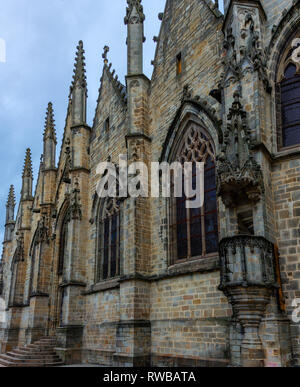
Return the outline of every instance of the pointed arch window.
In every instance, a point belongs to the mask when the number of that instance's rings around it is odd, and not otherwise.
[[[120,270],[120,201],[114,198],[108,198],[99,212],[98,235],[97,270],[97,276],[96,280],[99,281],[115,278],[119,276]]]
[[[58,269],[58,275],[62,275],[64,269],[65,259],[67,255],[68,247],[68,237],[69,217],[69,211],[67,210],[62,223],[60,234],[59,254]]]
[[[31,253],[31,265],[30,274],[29,293],[29,297],[30,297],[35,293],[37,292],[37,285],[38,267],[38,258],[37,253],[39,245],[36,243],[35,242]]]
[[[277,99],[276,103],[277,111],[278,135],[278,142],[279,148],[288,148],[300,145],[300,63],[297,63],[292,60],[292,55],[295,48],[291,48],[291,44],[288,44],[287,49],[282,57],[277,76],[277,85],[276,89]]]
[[[23,304],[24,292],[24,269],[25,271],[24,264],[24,243],[23,234],[17,239],[17,247],[14,254],[11,266],[11,285],[10,289],[9,302],[10,306],[19,305]]]
[[[190,123],[178,149],[176,160],[183,164],[186,162],[205,162],[204,189],[205,193],[204,200],[204,204],[202,208],[190,209],[186,208],[186,198],[184,195],[180,198],[173,198],[171,204],[171,245],[172,263],[181,262],[187,260],[201,258],[212,255],[218,254],[218,222],[215,167],[215,153],[212,141],[208,135],[202,129],[198,124]],[[197,175],[194,174],[194,180]]]

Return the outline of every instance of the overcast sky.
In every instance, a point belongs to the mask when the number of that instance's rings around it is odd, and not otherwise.
[[[88,122],[91,126],[96,105],[103,63],[101,57],[104,45],[110,45],[109,59],[123,83],[126,72],[126,27],[123,22],[126,8],[126,0],[53,0],[49,1],[33,0],[0,0],[0,51],[2,38],[6,44],[6,62],[2,64],[0,52],[0,131],[1,135],[0,148],[0,244],[3,239],[5,216],[5,205],[10,184],[14,184],[18,201],[21,188],[21,177],[26,148],[30,147],[33,153],[34,187],[42,148],[42,138],[46,108],[49,101],[53,102],[54,107],[59,149],[65,121],[69,88],[72,78],[76,46],[79,40],[83,40],[86,53],[88,91]],[[145,73],[150,79],[152,72],[151,61],[154,55],[155,45],[152,39],[154,35],[158,35],[160,24],[157,15],[164,10],[165,0],[144,0],[145,26],[144,65]]]

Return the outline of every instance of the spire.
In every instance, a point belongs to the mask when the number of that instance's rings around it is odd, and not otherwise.
[[[53,106],[51,102],[49,102],[48,105],[45,122],[44,141],[45,141],[48,139],[53,140],[57,145],[57,141],[55,127],[55,123],[53,110]]]
[[[141,4],[141,0],[127,0],[128,7],[127,7],[125,20],[124,18],[125,25],[130,24],[140,24],[144,22],[145,20],[145,16],[143,12],[143,7]]]
[[[5,231],[4,242],[8,242],[12,240],[12,236],[14,228],[15,223],[14,220],[15,200],[15,196],[14,187],[12,184],[10,187],[7,203],[6,206],[6,216]]]
[[[108,63],[108,60],[107,55],[110,49],[109,46],[104,46],[103,51],[102,57],[104,62],[105,67]]]
[[[31,177],[32,179],[33,174],[32,169],[31,152],[30,148],[29,147],[26,151],[25,161],[24,163],[23,174],[23,178],[27,177]]]
[[[145,40],[144,33],[144,24],[145,16],[143,12],[143,7],[141,4],[141,0],[127,0],[127,4],[128,4],[124,21],[127,26],[127,57],[128,67],[127,74],[128,76],[137,75],[143,75],[143,44]]]
[[[8,207],[12,207],[14,208],[16,203],[15,202],[15,196],[14,187],[12,184],[10,187],[9,194],[6,206]]]
[[[31,150],[28,148],[26,151],[25,161],[23,171],[22,188],[21,195],[21,199],[24,200],[32,200],[32,184],[33,176],[32,165],[31,154]]]
[[[72,100],[72,126],[86,125],[86,112],[87,88],[85,64],[85,59],[83,46],[83,42],[79,41],[76,54],[74,71],[73,80],[70,90],[70,97]]]
[[[56,148],[57,141],[55,129],[53,107],[51,102],[49,102],[46,115],[45,123],[44,140],[43,163],[44,170],[47,170],[55,168]]]
[[[79,40],[79,43],[77,47],[77,52],[76,52],[74,72],[72,85],[71,86],[71,93],[75,87],[78,86],[81,88],[86,88],[87,86],[86,77],[85,62],[85,58],[84,54],[85,52],[83,46],[83,42]]]

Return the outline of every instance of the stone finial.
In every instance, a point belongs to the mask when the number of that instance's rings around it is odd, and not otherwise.
[[[15,207],[16,202],[15,201],[15,196],[14,187],[12,184],[10,187],[7,203],[6,206],[9,207]]]
[[[221,152],[218,157],[217,172],[217,187],[218,195],[222,197],[224,204],[229,207],[235,207],[239,203],[247,201],[251,203],[259,201],[264,191],[263,177],[260,165],[256,161],[252,151],[253,149],[253,141],[251,137],[251,132],[247,122],[247,114],[244,109],[240,100],[241,96],[239,91],[236,91],[233,96],[233,101],[232,106],[229,110],[228,119],[228,124],[224,134],[224,142],[221,149]]]
[[[33,175],[32,167],[31,152],[30,148],[29,147],[26,151],[25,161],[24,163],[23,174],[23,178],[26,177],[32,177]]]
[[[55,144],[57,144],[57,140],[56,136],[55,125],[54,115],[52,103],[50,102],[49,101],[48,105],[45,122],[44,141],[48,139],[54,140]]]
[[[141,3],[141,0],[127,0],[128,8],[127,6],[126,16],[124,20],[125,24],[125,25],[130,24],[140,24],[144,22],[145,18],[145,16],[143,12],[143,7]]]
[[[84,54],[85,52],[83,46],[83,42],[79,40],[79,43],[77,47],[77,50],[75,60],[75,66],[74,70],[73,81],[71,86],[71,90],[77,86],[81,88],[86,88],[87,86],[86,77],[85,62],[85,58]]]
[[[103,61],[104,59],[104,64],[107,65],[108,63],[107,55],[110,49],[109,46],[105,45],[107,46],[104,46],[103,50],[104,50],[102,55]]]

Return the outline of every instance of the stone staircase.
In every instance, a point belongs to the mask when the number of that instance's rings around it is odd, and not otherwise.
[[[56,339],[53,337],[43,337],[38,341],[34,343],[21,348],[17,348],[11,351],[6,354],[0,355],[0,367],[53,367],[62,366],[63,363],[55,352],[54,349],[56,345]]]

